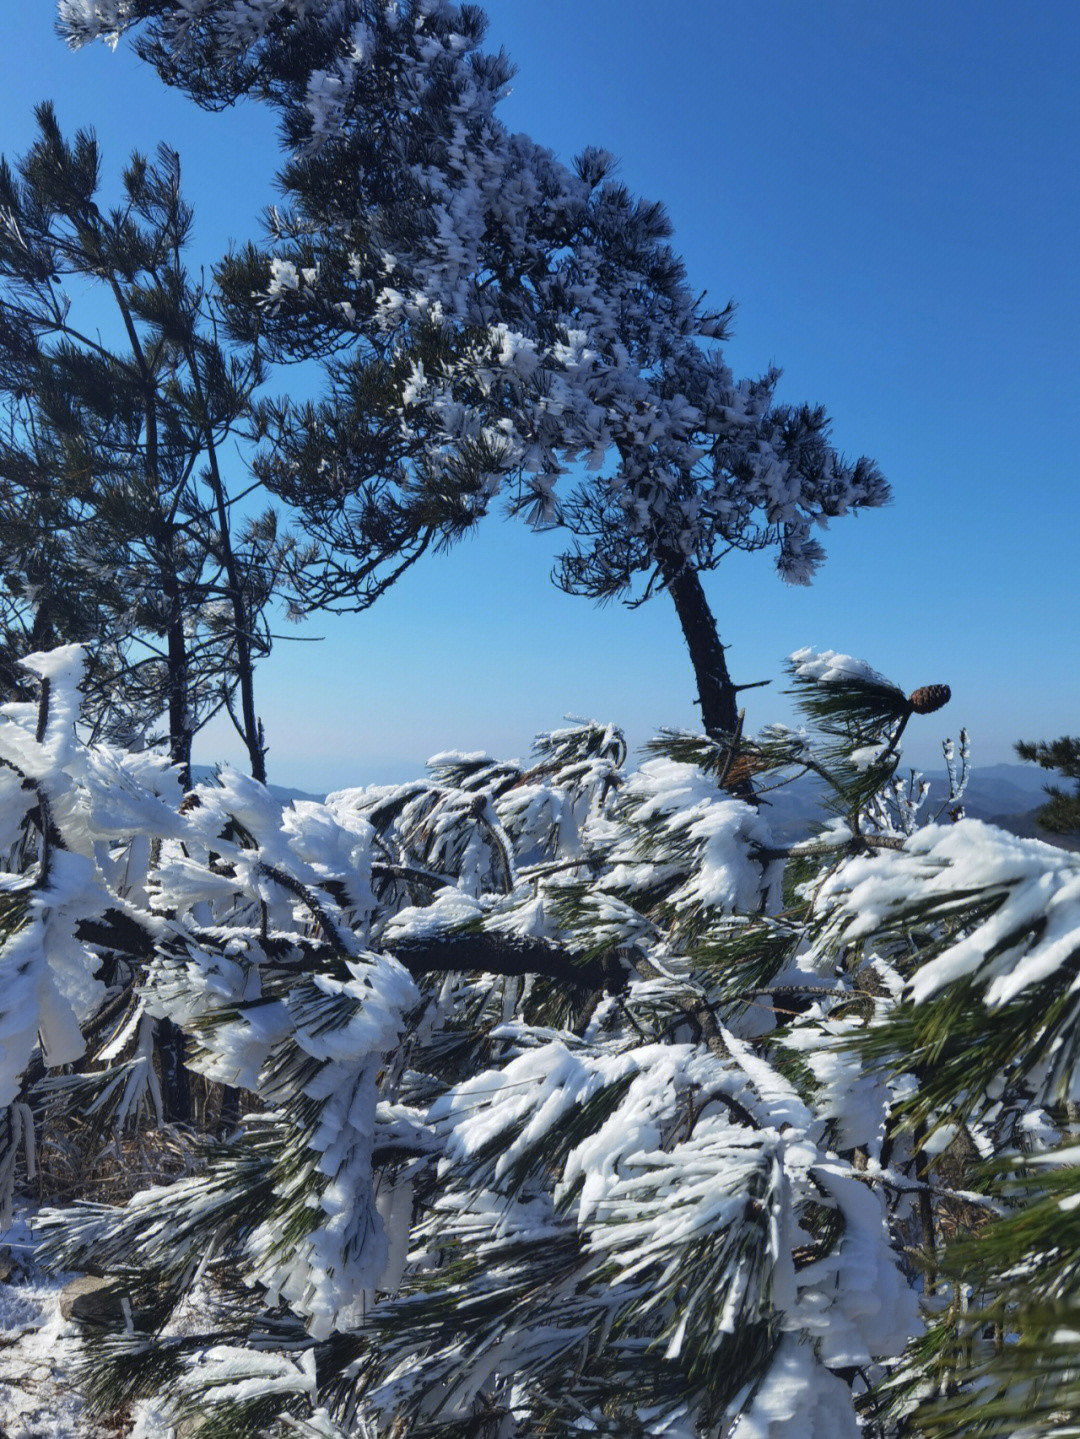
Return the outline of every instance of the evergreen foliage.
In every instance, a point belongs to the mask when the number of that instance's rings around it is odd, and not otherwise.
[[[185,268],[192,215],[181,194],[179,157],[163,147],[155,163],[136,153],[123,175],[123,203],[106,211],[99,198],[101,159],[91,132],[64,139],[50,105],[38,107],[39,138],[14,169],[0,160],[0,393],[5,433],[0,445],[0,530],[4,572],[0,671],[17,693],[20,656],[68,640],[87,646],[86,709],[98,732],[126,743],[154,743],[156,723],[164,716],[171,757],[187,772],[192,735],[222,706],[231,714],[259,777],[265,778],[262,735],[253,699],[253,665],[271,646],[265,612],[283,556],[273,515],[242,523],[222,470],[225,443],[252,426],[252,395],[263,373],[257,348],[222,346],[212,295]],[[98,303],[107,303],[119,337],[115,343],[102,338]]]
[[[807,583],[825,553],[813,532],[835,517],[887,502],[889,488],[871,460],[846,461],[834,447],[823,407],[776,403],[778,371],[737,382],[720,353],[733,309],[706,310],[670,245],[671,225],[661,205],[635,197],[613,177],[614,157],[590,147],[568,168],[527,136],[507,131],[497,112],[514,70],[506,56],[481,50],[487,19],[478,7],[420,0],[403,3],[216,0],[193,7],[170,0],[62,0],[62,29],[74,46],[134,29],[137,52],[202,104],[218,107],[253,92],[277,109],[290,158],[281,176],[288,206],[270,210],[270,245],[230,257],[218,270],[237,335],[259,335],[275,356],[324,356],[328,393],[319,403],[264,412],[275,441],[260,473],[301,514],[312,543],[292,576],[304,607],[363,608],[432,545],[452,543],[502,498],[536,528],[564,528],[569,542],[554,577],[561,587],[599,600],[670,592],[693,662],[707,733],[737,731],[737,695],[699,578],[732,550],[772,550],[787,582]]]
[[[733,794],[729,750],[708,737],[668,732],[633,772],[616,729],[588,724],[543,737],[531,768],[468,753],[437,756],[426,781],[345,791],[282,808],[259,783],[230,772],[170,799],[164,771],[76,739],[73,652],[33,660],[52,697],[44,726],[33,706],[7,705],[0,741],[34,786],[11,788],[12,835],[37,835],[6,886],[11,906],[35,906],[78,945],[15,919],[0,964],[51,999],[25,1018],[25,1044],[4,1049],[8,1134],[26,1133],[29,1114],[17,1086],[41,1030],[46,1073],[28,1097],[40,1125],[88,1096],[125,1093],[134,1063],[108,1042],[80,1062],[81,1036],[113,1002],[125,966],[139,966],[140,1014],[182,1026],[193,1070],[244,1091],[243,1118],[220,1139],[200,1138],[195,1173],[170,1186],[45,1217],[50,1262],[120,1275],[130,1296],[131,1326],[86,1329],[84,1381],[105,1413],[123,1403],[199,1434],[548,1433],[583,1428],[633,1435],[1065,1434],[1077,1416],[1070,1351],[1076,1023],[1071,981],[1080,949],[1080,873],[1073,855],[966,820],[912,828],[889,798],[906,707],[901,690],[848,656],[798,651],[790,673],[818,730],[767,730],[742,752],[763,788],[811,766],[835,788],[837,816],[819,837],[784,851],[770,842],[766,807]],[[877,807],[862,796],[867,750],[885,796]]]
[[[1017,753],[1022,759],[1036,762],[1043,768],[1058,772],[1061,776],[1074,782],[1074,790],[1071,795],[1054,784],[1045,787],[1050,800],[1040,809],[1037,816],[1040,826],[1053,833],[1064,834],[1080,831],[1080,737],[1065,736],[1050,742],[1018,742],[1015,747]]]
[[[904,690],[851,656],[798,650],[788,671],[807,726],[746,736],[699,576],[731,548],[775,548],[786,579],[807,580],[821,556],[811,526],[887,496],[875,467],[841,460],[819,409],[775,406],[775,374],[737,384],[718,354],[729,313],[706,314],[688,288],[661,209],[630,197],[597,150],[568,168],[496,119],[510,63],[482,52],[483,12],[432,0],[386,6],[359,0],[60,0],[68,38],[116,40],[126,28],[165,78],[211,106],[254,92],[279,108],[291,156],[269,246],[225,261],[220,312],[182,267],[188,224],[175,156],[132,160],[121,210],[101,212],[93,137],[65,141],[44,107],[40,140],[15,172],[0,168],[0,387],[9,411],[0,464],[7,583],[0,719],[0,1202],[8,1209],[52,1131],[114,1135],[163,1122],[179,1063],[241,1099],[210,1125],[173,1127],[189,1163],[177,1181],[42,1214],[44,1263],[111,1273],[126,1291],[125,1322],[83,1325],[79,1379],[97,1412],[150,1433],[355,1439],[385,1433],[498,1439],[588,1431],[637,1439],[841,1439],[974,1434],[1031,1439],[1077,1433],[1080,860],[962,817],[968,741],[945,745],[950,790],[928,824],[922,778],[899,773],[904,729],[948,700],[947,685]],[[501,495],[535,524],[570,532],[559,582],[596,597],[668,588],[692,652],[706,733],[662,732],[635,770],[615,726],[580,723],[541,737],[530,765],[447,752],[414,784],[352,789],[283,807],[267,789],[249,679],[278,565],[288,569],[297,608],[367,605],[430,546],[456,539]],[[268,520],[236,538],[216,451],[239,426],[271,439],[256,475],[302,514],[310,543],[294,551]],[[201,707],[233,703],[255,770],[188,787],[188,744]],[[768,824],[771,789],[809,771],[828,785],[832,816],[814,839],[779,847]],[[262,354],[324,360],[328,397],[310,408],[254,404]],[[77,331],[62,280],[107,285],[127,338],[115,353]],[[168,709],[171,762],[122,746]],[[1075,740],[1020,750],[1075,779]],[[110,706],[121,679],[134,697],[122,723]]]

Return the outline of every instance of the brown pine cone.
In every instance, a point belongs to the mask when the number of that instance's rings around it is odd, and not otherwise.
[[[917,688],[909,697],[908,702],[913,712],[922,715],[933,713],[948,703],[951,697],[951,688],[945,684],[934,684]]]

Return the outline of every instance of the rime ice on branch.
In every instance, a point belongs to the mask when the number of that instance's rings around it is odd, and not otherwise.
[[[3,793],[15,864],[6,887],[65,924],[66,949],[31,922],[9,934],[0,958],[64,992],[74,1027],[68,1048],[3,1048],[13,1067],[9,1138],[33,1108],[53,1123],[65,1103],[98,1105],[136,1081],[140,1053],[101,1039],[100,1020],[135,973],[140,997],[127,1029],[167,1018],[185,1031],[192,1069],[247,1092],[240,1127],[201,1148],[202,1171],[116,1207],[91,1203],[47,1218],[52,1262],[125,1274],[134,1326],[87,1336],[86,1381],[102,1407],[156,1393],[154,1412],[253,1435],[289,1418],[310,1436],[403,1422],[461,1433],[494,1412],[515,1433],[582,1418],[662,1436],[720,1429],[798,1439],[808,1421],[854,1437],[868,1407],[921,1402],[906,1342],[920,1333],[919,1289],[899,1247],[929,1203],[926,1243],[940,1275],[950,1272],[933,1221],[949,1198],[918,1136],[966,1128],[982,1152],[1004,1156],[1052,1142],[1065,1071],[1017,1048],[1009,1063],[977,1037],[975,1016],[1024,1002],[1043,1014],[1050,1054],[1071,1052],[1073,1008],[1047,1005],[1052,977],[1080,936],[1073,857],[966,822],[898,838],[866,830],[858,806],[869,770],[836,757],[871,748],[881,786],[895,773],[900,690],[865,667],[797,654],[791,672],[825,731],[765,731],[744,755],[770,783],[809,765],[830,778],[846,823],[785,854],[772,843],[762,813],[725,790],[728,749],[707,737],[670,732],[639,771],[626,773],[623,738],[609,725],[574,726],[543,737],[529,768],[476,754],[439,755],[425,781],[357,789],[283,807],[258,783],[226,770],[183,800],[160,764],[83,744],[75,731],[77,655],[37,657],[49,706],[7,705],[0,715],[2,757],[32,781]],[[955,1050],[936,1073],[925,1059],[940,1002],[951,1007]],[[50,856],[81,860],[86,878],[73,887],[66,867],[44,872]],[[29,1091],[16,1087],[28,1060],[50,1072]],[[1022,1093],[1044,1108],[1034,1129],[1015,1107]],[[78,1077],[56,1072],[92,1036]],[[117,1111],[115,1123],[139,1123],[138,1105]]]

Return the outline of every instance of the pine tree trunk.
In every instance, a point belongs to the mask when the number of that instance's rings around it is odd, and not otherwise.
[[[254,694],[254,661],[249,630],[249,619],[241,580],[232,549],[222,489],[219,482],[216,486],[220,516],[222,549],[229,586],[229,599],[232,606],[236,640],[236,675],[240,696],[242,737],[248,750],[252,777],[265,785],[267,778],[262,726],[256,712]]]
[[[168,605],[167,651],[168,655],[168,695],[170,758],[180,769],[181,787],[185,793],[191,788],[191,732],[188,717],[188,661],[180,580],[174,561],[174,535],[168,521],[162,516],[157,536],[160,547],[159,569]],[[189,1123],[192,1116],[190,1079],[185,1067],[185,1039],[183,1031],[167,1019],[160,1021],[157,1036],[161,1069],[162,1106],[165,1120],[171,1123]],[[148,385],[146,404],[146,471],[156,493],[159,485],[158,460],[158,435],[155,391],[147,371]],[[128,326],[135,345],[134,330],[128,316]]]
[[[161,1067],[162,1108],[165,1120],[170,1123],[190,1123],[192,1115],[190,1081],[185,1065],[185,1037],[182,1030],[167,1018],[159,1021],[157,1036],[158,1051]]]
[[[241,576],[232,545],[231,527],[225,487],[219,467],[213,427],[208,420],[197,354],[189,350],[188,358],[195,390],[203,409],[209,478],[217,511],[221,552],[228,582],[228,591],[236,637],[236,671],[241,703],[241,733],[249,754],[252,777],[265,785],[267,778],[262,725],[256,713],[254,694],[254,659],[251,642],[250,621]]]
[[[168,630],[168,693],[170,756],[172,763],[180,768],[181,789],[186,793],[191,787],[191,734],[188,720],[187,687],[187,656],[182,614],[177,595]]]
[[[155,536],[158,548],[158,565],[162,586],[167,602],[167,697],[169,720],[170,760],[180,768],[181,787],[186,793],[191,787],[191,735],[188,717],[188,665],[181,586],[174,559],[175,534],[169,518],[160,513],[155,522]],[[155,380],[145,363],[131,317],[114,283],[133,345],[143,367],[147,385],[145,405],[145,469],[148,482],[156,500],[160,503],[158,456],[158,424]]]
[[[709,607],[697,569],[681,559],[661,559],[661,570],[665,584],[674,602],[697,682],[703,728],[711,738],[735,735],[738,725],[737,692],[728,672],[724,655],[724,648],[719,639],[715,620]]]
[[[252,777],[264,785],[267,781],[264,745],[262,739],[262,727],[255,710],[253,684],[253,664],[250,645],[245,636],[238,633],[237,664],[245,739],[249,754]],[[247,623],[245,617],[237,623]]]
[[[41,651],[50,649],[54,642],[54,635],[48,598],[44,598],[39,603],[36,610],[30,638],[30,647],[33,652]]]
[[[235,1128],[240,1120],[240,1089],[235,1086],[228,1085],[223,1087],[219,1124],[222,1131],[227,1132]]]
[[[181,788],[186,793],[191,787],[191,731],[188,719],[188,664],[178,579],[172,571],[169,576],[174,592],[167,589],[171,607],[168,635],[168,684],[170,759],[180,768]],[[165,1121],[172,1123],[190,1123],[192,1109],[190,1078],[185,1067],[185,1038],[183,1030],[165,1018],[159,1025],[158,1042],[162,1073],[162,1102]]]

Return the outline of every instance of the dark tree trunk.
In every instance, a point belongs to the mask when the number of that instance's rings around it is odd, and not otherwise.
[[[168,632],[168,692],[170,743],[170,760],[180,768],[180,784],[184,794],[191,789],[191,733],[188,721],[188,681],[187,648],[179,602],[179,586],[174,574],[170,576],[177,593],[168,597],[175,602]],[[167,1018],[159,1022],[157,1038],[161,1067],[162,1102],[165,1121],[171,1123],[190,1123],[192,1112],[190,1078],[185,1066],[185,1037],[183,1031]]]
[[[191,734],[189,718],[188,661],[180,577],[175,564],[175,532],[170,518],[159,512],[155,522],[159,573],[167,604],[167,694],[169,721],[170,759],[179,767],[182,790],[186,793],[191,787]],[[158,461],[158,426],[156,381],[146,364],[130,314],[114,281],[113,287],[122,310],[133,347],[142,366],[147,387],[145,406],[145,461],[146,475],[157,503],[161,503]]]
[[[249,753],[252,777],[264,785],[267,781],[263,728],[256,712],[254,694],[254,658],[251,641],[250,618],[239,567],[233,550],[228,501],[219,467],[213,429],[208,419],[196,353],[190,352],[189,357],[193,380],[203,411],[208,462],[208,472],[217,511],[221,552],[228,582],[229,601],[232,608],[236,642],[236,673],[241,703],[241,720],[237,726]]]
[[[709,607],[697,570],[683,560],[661,560],[661,571],[667,588],[675,605],[684,637],[689,650],[697,684],[704,731],[711,737],[733,736],[738,730],[737,691],[729,675],[715,620]]]
[[[183,1031],[170,1020],[161,1019],[158,1026],[157,1037],[161,1071],[162,1106],[165,1120],[170,1123],[189,1123],[191,1119],[191,1095],[189,1077],[184,1064],[185,1054],[185,1037]]]
[[[238,643],[238,670],[245,740],[249,753],[252,777],[264,785],[267,781],[265,755],[265,745],[262,725],[256,714],[253,693],[253,667],[250,644],[245,641]]]
[[[47,599],[43,599],[39,604],[36,611],[30,638],[30,646],[32,651],[41,651],[50,649],[54,643],[54,634],[49,603]]]
[[[181,788],[186,793],[191,787],[191,735],[188,711],[187,649],[179,603],[178,586],[173,575],[172,580],[177,589],[174,607],[168,630],[168,701],[171,762],[179,767]],[[168,595],[168,578],[165,589]]]
[[[249,619],[241,581],[232,548],[222,490],[219,483],[216,487],[221,521],[221,542],[229,585],[229,598],[233,611],[236,639],[236,673],[241,703],[241,733],[249,754],[252,777],[264,785],[267,781],[263,728],[256,712],[254,694],[254,662],[249,627]]]
[[[240,1089],[230,1085],[223,1088],[219,1124],[221,1130],[228,1131],[233,1130],[240,1121]]]

